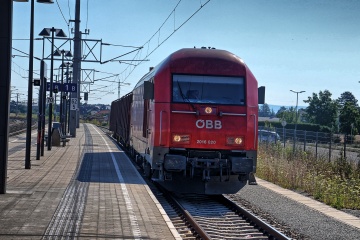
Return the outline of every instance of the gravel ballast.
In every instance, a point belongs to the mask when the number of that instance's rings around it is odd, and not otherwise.
[[[285,232],[289,232],[293,233],[292,238],[299,239],[332,239],[336,240],[343,239],[360,239],[360,229],[351,226],[339,221],[301,203],[297,202],[259,185],[247,185],[236,194],[229,195],[232,200],[238,199],[239,203],[247,204],[251,206],[246,206],[251,210],[253,208],[254,213],[262,215],[263,218],[269,222],[276,222],[280,225],[284,225]],[[352,215],[356,216],[357,212]]]

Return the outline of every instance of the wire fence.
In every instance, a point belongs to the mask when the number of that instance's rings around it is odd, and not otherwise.
[[[281,128],[267,127],[259,126],[258,137],[259,143],[276,143],[280,144],[285,148],[292,148],[294,152],[295,150],[312,151],[316,157],[326,157],[330,161],[338,158],[341,156],[351,161],[359,162],[360,158],[360,144],[359,140],[356,140],[356,136],[351,136],[343,134],[335,134],[323,132],[317,132],[300,130]]]

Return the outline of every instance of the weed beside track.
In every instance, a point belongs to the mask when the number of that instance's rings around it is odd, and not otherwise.
[[[282,187],[307,194],[324,203],[338,209],[355,209],[360,210],[360,166],[359,162],[350,161],[341,154],[337,157],[335,161],[329,162],[327,156],[316,156],[312,151],[303,151],[300,149],[284,148],[279,144],[264,144],[259,144],[257,176],[263,179],[278,185]]]

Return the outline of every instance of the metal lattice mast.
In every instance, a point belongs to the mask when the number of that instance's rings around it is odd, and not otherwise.
[[[80,0],[76,0],[75,13],[75,26],[74,43],[74,47],[73,70],[73,78],[72,83],[78,84],[77,85],[77,92],[75,92],[71,93],[71,102],[72,102],[70,110],[70,120],[69,124],[70,134],[72,137],[76,137],[76,127],[79,127],[79,111],[77,105],[78,107],[80,96],[80,83],[81,61],[81,44],[80,21]]]

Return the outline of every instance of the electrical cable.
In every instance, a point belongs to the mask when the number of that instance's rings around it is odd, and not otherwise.
[[[66,19],[59,4],[58,1],[59,0],[56,0],[56,1],[58,8],[59,9],[62,16],[64,20],[68,27],[69,27],[69,23]]]
[[[137,59],[138,54],[142,52],[141,49],[137,52],[133,59],[133,60],[139,60],[141,61],[136,64],[130,65],[127,67],[119,74],[122,74],[132,67],[134,68],[129,72],[129,73],[126,77],[125,75],[124,81],[126,81],[136,68],[139,65],[148,57],[155,51],[164,43],[177,31],[182,27],[192,18],[206,5],[212,0],[208,0],[204,3],[201,3],[201,0],[200,1],[200,7],[189,17],[176,28],[175,27],[175,23],[174,24],[174,29],[172,33],[166,37],[163,41],[159,43],[159,37],[158,40],[158,44],[153,50],[149,52],[149,45],[152,39],[158,34],[160,35],[160,31],[162,27],[170,17],[173,13],[175,18],[175,12],[181,1],[181,0],[177,3],[177,4],[166,19],[161,25],[157,31],[151,36],[149,40],[145,42],[146,43],[142,45],[143,49],[147,44],[148,46],[148,50],[146,56],[140,60],[141,56]],[[174,23],[175,21],[175,19],[174,18]]]

